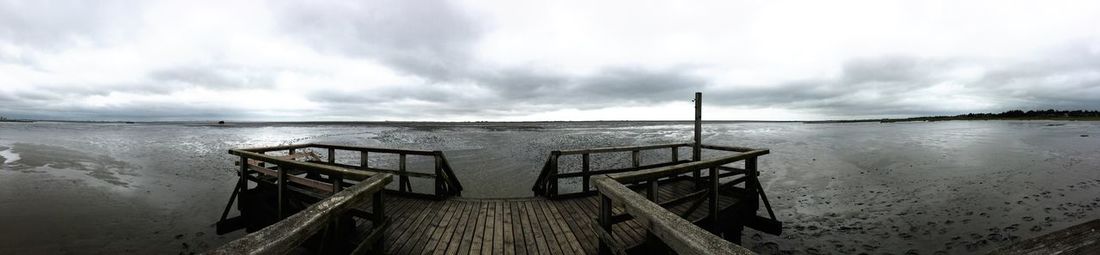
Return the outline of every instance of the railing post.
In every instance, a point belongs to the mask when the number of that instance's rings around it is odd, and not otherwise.
[[[672,147],[671,148],[671,162],[677,162],[679,159],[678,151],[679,146],[674,146]]]
[[[365,151],[360,151],[361,156],[360,163],[361,168],[365,170],[365,169],[369,168],[369,156],[368,152],[364,150]]]
[[[657,194],[658,184],[657,179],[655,179],[647,181],[648,186],[647,193],[647,199],[656,203],[658,202],[657,199]]]
[[[640,151],[638,150],[632,150],[631,154],[632,160],[632,167],[636,169],[637,168],[640,166],[640,159],[639,155]]]
[[[605,233],[607,233],[607,238],[612,238],[612,224],[611,220],[612,210],[612,206],[611,199],[607,196],[603,194],[600,194],[600,202],[599,213],[598,218],[600,226]],[[604,240],[604,238],[599,238],[599,245],[598,249],[599,254],[611,254],[611,250],[608,244],[609,240]]]
[[[711,221],[711,232],[717,234],[719,230],[718,223],[718,211],[719,207],[718,202],[718,188],[719,184],[718,169],[717,167],[711,167],[709,170],[710,185],[709,186],[710,191],[709,194],[709,214]]]
[[[444,196],[445,191],[444,186],[444,175],[442,170],[443,168],[442,155],[442,151],[434,151],[434,161],[435,169],[434,167],[435,174],[434,178],[435,182],[435,192],[436,196],[440,197]]]
[[[335,149],[333,148],[328,148],[328,160],[327,158],[328,163],[333,164],[335,163],[335,154],[336,156]]]
[[[383,190],[379,190],[372,195],[372,209],[373,219],[375,227],[378,232],[378,238],[373,245],[373,249],[377,254],[381,254],[385,253],[385,240],[386,242],[385,233],[386,225],[383,196]]]
[[[550,172],[548,176],[548,182],[549,188],[548,193],[548,197],[555,198],[558,194],[558,162],[561,152],[559,151],[552,151],[551,154],[550,164],[549,166]]]
[[[399,190],[402,192],[411,192],[411,185],[408,184],[408,179],[406,165],[406,154],[402,153],[399,156],[399,170],[400,174],[399,179]]]
[[[749,204],[753,211],[757,210],[759,207],[759,202],[758,202],[760,186],[759,181],[757,178],[758,174],[757,163],[757,157],[746,158],[745,162],[746,178],[746,191],[748,192],[750,201],[749,200]]]
[[[239,175],[240,177],[237,183],[235,188],[230,197],[230,200],[227,204],[222,214],[220,219],[223,220],[227,219],[230,210],[234,201],[240,192],[244,192],[247,188],[247,178],[249,170],[246,157],[240,155],[240,162]],[[241,208],[243,204],[243,201],[239,201],[238,208]]]
[[[702,121],[701,123],[702,115],[702,92],[696,92],[695,97],[695,111],[694,134],[692,156],[692,161],[701,161],[701,141]],[[697,170],[693,172],[693,177],[697,184],[696,187],[698,188],[701,175],[701,170],[697,169]]]
[[[585,152],[582,156],[582,192],[588,192],[590,189],[590,177],[589,173],[590,169],[590,154]]]
[[[332,194],[335,194],[342,190],[343,179],[342,175],[336,174],[332,175],[329,176],[331,176],[332,186],[332,190],[333,190]]]
[[[338,245],[343,243],[344,236],[342,233],[342,229],[343,215],[337,215],[330,220],[329,229],[325,230],[332,234],[332,239],[324,241],[327,242],[322,246],[326,247],[332,245]],[[339,174],[330,174],[331,183],[332,187],[332,194],[336,194],[342,190],[343,177]],[[334,249],[339,250],[341,247],[334,247]]]
[[[279,166],[278,176],[277,193],[278,198],[277,204],[277,208],[278,212],[277,215],[280,220],[284,219],[285,213],[285,206],[287,198],[286,190],[287,180],[287,171],[290,169],[286,166]]]

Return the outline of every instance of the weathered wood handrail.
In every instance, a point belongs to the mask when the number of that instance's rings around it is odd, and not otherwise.
[[[359,250],[368,247],[363,245],[367,242],[375,242],[370,248],[381,252],[385,222],[381,192],[388,183],[392,181],[392,176],[388,174],[376,174],[359,183],[335,194],[291,216],[261,230],[247,235],[224,245],[207,254],[284,254],[289,253],[331,222],[337,219],[353,207],[369,199],[374,203],[371,222],[374,226],[368,239],[358,246]]]
[[[755,254],[745,248],[732,243],[712,234],[675,214],[667,210],[609,177],[597,177],[595,181],[601,195],[601,206],[600,221],[601,227],[597,229],[601,254],[616,253],[622,253],[622,247],[613,247],[610,243],[614,240],[611,233],[611,207],[614,202],[623,204],[627,212],[648,226],[647,230],[679,254]]]
[[[717,168],[727,164],[751,158],[755,158],[770,153],[769,149],[757,149],[733,155],[702,161],[691,162],[672,166],[661,167],[643,170],[613,174],[608,174],[609,177],[623,183],[631,183],[655,179],[658,178],[678,175],[695,171],[700,169]]]
[[[442,151],[382,148],[316,143],[306,143],[302,144],[286,145],[230,150],[231,154],[237,155],[249,152],[251,157],[261,157],[263,162],[273,160],[271,156],[262,153],[287,150],[292,154],[298,149],[317,148],[327,150],[327,162],[308,162],[294,161],[290,162],[280,161],[283,163],[296,168],[305,166],[308,170],[323,165],[330,167],[317,169],[355,169],[368,172],[387,173],[398,176],[398,186],[395,192],[403,194],[425,196],[432,196],[439,198],[461,194],[462,186]],[[434,157],[434,172],[427,173],[407,171],[407,155]],[[398,169],[386,169],[369,166],[368,156],[372,153],[394,154],[398,155]],[[434,189],[430,192],[414,192],[409,178],[425,178],[434,180]],[[357,152],[361,155],[359,165],[352,165],[341,163],[336,160],[337,150]]]
[[[679,151],[682,147],[693,147],[692,143],[671,143],[666,144],[596,148],[552,151],[535,182],[531,190],[537,195],[552,198],[566,198],[594,194],[590,187],[590,180],[592,176],[636,171],[671,166],[691,161],[687,160],[680,160]],[[630,167],[623,168],[595,170],[591,169],[590,154],[607,153],[614,153],[616,152],[631,152],[631,161]],[[661,149],[671,149],[669,161],[645,165],[641,164],[639,153],[646,150],[659,150]],[[582,159],[580,171],[561,173],[558,161],[562,155],[581,155]],[[581,177],[581,189],[577,192],[570,192],[560,193],[559,184],[560,179]],[[755,151],[755,149],[742,147],[711,145],[704,145],[699,148],[704,149],[742,153]],[[738,170],[734,168],[723,167],[718,170],[727,171]],[[694,171],[694,178],[700,178],[700,171]]]
[[[719,231],[719,214],[718,194],[722,175],[718,173],[720,166],[744,160],[746,165],[743,175],[755,175],[757,157],[770,153],[765,149],[757,149],[719,158],[636,171],[597,176],[595,181],[600,197],[600,206],[598,236],[600,240],[600,252],[604,254],[613,252],[620,253],[626,248],[615,243],[611,235],[612,225],[620,221],[618,216],[612,214],[612,204],[623,204],[628,214],[634,218],[649,223],[647,231],[680,254],[753,254],[745,248],[738,246],[712,234]],[[657,179],[674,176],[696,171],[709,168],[708,185],[705,189],[709,204],[708,217],[711,229],[709,233],[677,215],[663,208],[656,200]],[[643,196],[627,187],[624,183],[634,183],[645,182],[649,185],[647,195]],[[756,196],[754,192],[750,197],[755,200]],[[746,186],[748,190],[756,188]]]
[[[359,180],[368,178],[375,174],[364,171],[359,171],[336,166],[329,165],[318,163],[299,161],[281,158],[277,156],[267,155],[242,149],[230,149],[228,154],[236,155],[246,159],[250,159],[278,165],[284,167],[290,168],[316,171],[325,174],[332,174],[341,175],[347,178],[354,178]]]
[[[609,147],[595,148],[583,149],[563,150],[559,150],[560,155],[589,154],[596,153],[619,152],[660,149],[678,147],[688,147],[692,145],[689,143],[672,143],[668,144],[645,145],[635,146],[627,146]]]

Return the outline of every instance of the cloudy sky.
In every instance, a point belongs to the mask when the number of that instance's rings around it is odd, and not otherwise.
[[[427,1],[419,0],[367,1],[0,1],[0,115],[25,118],[97,120],[499,120],[691,119],[693,91],[703,91],[707,119],[839,119],[993,112],[1015,109],[1100,109],[1100,1],[636,1]]]

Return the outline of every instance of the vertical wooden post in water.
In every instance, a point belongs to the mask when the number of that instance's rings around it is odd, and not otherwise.
[[[701,120],[702,116],[702,92],[696,92],[694,101],[695,105],[694,139],[692,154],[692,161],[701,161],[701,136],[702,124]],[[693,173],[693,176],[697,184],[701,176],[701,170],[696,169]]]

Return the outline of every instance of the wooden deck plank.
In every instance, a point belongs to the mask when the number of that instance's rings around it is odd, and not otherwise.
[[[564,251],[566,247],[572,250],[568,253],[579,254],[584,252],[576,236],[566,222],[565,217],[556,204],[555,202],[547,203],[549,206],[545,209],[549,210],[548,213],[554,217],[551,217],[563,232],[560,235],[559,241]]]
[[[512,216],[510,208],[509,203],[505,202],[499,202],[498,206],[500,206],[502,213],[502,220],[503,224],[502,229],[502,248],[505,255],[516,255],[515,246],[515,240],[513,234],[512,228],[514,224],[512,221]]]
[[[412,246],[408,253],[404,254],[421,254],[426,246],[430,244],[432,235],[441,228],[442,222],[447,215],[446,212],[450,206],[452,206],[455,202],[451,200],[441,201],[439,209],[427,212],[431,216],[430,220],[425,222],[418,235],[415,235],[415,239],[412,240]]]
[[[401,201],[402,206],[396,209],[400,211],[390,211],[386,212],[389,218],[393,221],[387,229],[386,235],[389,240],[386,246],[388,253],[396,253],[396,249],[404,244],[399,242],[403,240],[403,236],[407,236],[411,225],[420,217],[420,212],[426,209],[423,201],[408,199],[403,199],[397,198],[397,201]]]
[[[596,196],[559,200],[550,200],[541,198],[521,199],[452,199],[439,201],[397,196],[386,196],[387,215],[392,221],[386,232],[387,253],[402,254],[594,254],[598,248],[598,238],[596,234],[599,200]],[[644,240],[646,232],[644,224],[634,219],[613,225],[612,237],[618,242],[626,244],[637,244]],[[693,191],[693,184],[685,180],[660,185],[658,194],[659,200],[664,201]],[[737,201],[729,197],[720,197],[720,204],[725,207]],[[687,203],[669,209],[675,212],[684,210],[691,205]],[[614,213],[622,213],[622,207],[614,208]],[[705,214],[706,210],[702,207],[696,214]]]
[[[441,219],[428,236],[428,240],[421,251],[413,251],[417,254],[422,254],[431,253],[439,249],[440,241],[448,230],[454,228],[453,221],[454,216],[461,206],[459,202],[452,200],[447,200],[445,203],[445,207],[444,214]],[[445,248],[446,244],[443,244],[443,251]]]
[[[524,246],[527,254],[540,254],[539,248],[537,243],[540,237],[536,237],[535,233],[538,232],[537,228],[530,220],[526,208],[529,202],[523,202],[521,203],[516,203],[515,205],[517,209],[517,216],[521,222],[521,231],[524,241]]]
[[[413,247],[411,246],[418,244],[419,237],[422,235],[428,224],[432,219],[433,214],[432,212],[438,211],[441,207],[443,203],[426,203],[428,204],[423,211],[419,212],[417,220],[408,226],[409,230],[404,233],[402,238],[400,238],[395,249],[396,253],[408,254]]]
[[[497,219],[499,219],[499,229],[497,237],[497,241],[499,244],[500,253],[507,255],[515,255],[516,251],[512,249],[515,240],[511,239],[511,213],[508,212],[508,208],[504,201],[496,201],[496,207],[498,212]]]
[[[487,214],[487,202],[479,202],[478,216],[477,221],[474,225],[475,228],[473,234],[473,241],[471,245],[469,254],[482,254],[482,250],[484,242],[484,225],[486,224]]]
[[[486,206],[486,220],[484,226],[485,228],[483,233],[482,254],[493,254],[495,251],[495,236],[496,214],[496,209],[493,201],[487,201]]]
[[[531,233],[534,238],[529,240],[534,243],[539,254],[550,254],[550,248],[547,241],[550,237],[546,237],[542,229],[546,226],[538,221],[539,218],[534,209],[535,205],[534,201],[523,204],[523,209],[527,218]]]
[[[462,231],[466,228],[466,221],[469,217],[469,209],[472,203],[463,201],[458,208],[458,209],[453,227],[448,229],[448,232],[445,232],[440,242],[433,254],[437,255],[448,254],[453,254],[457,253],[458,244],[461,242]]]
[[[464,231],[462,236],[459,242],[459,245],[456,250],[456,254],[468,254],[472,243],[474,231],[478,217],[478,211],[480,204],[477,202],[469,202],[468,211],[467,213],[468,217]]]
[[[596,242],[591,242],[595,237],[594,233],[595,230],[596,220],[579,208],[577,206],[577,199],[560,202],[565,212],[566,220],[569,224],[585,252],[586,253],[592,253],[597,251]]]

